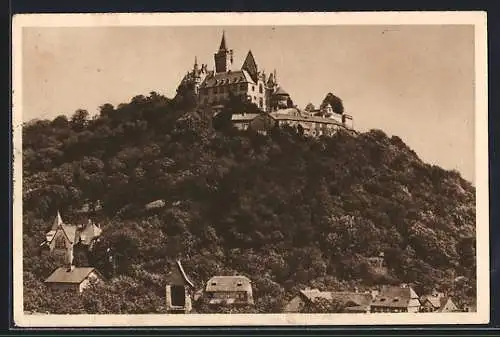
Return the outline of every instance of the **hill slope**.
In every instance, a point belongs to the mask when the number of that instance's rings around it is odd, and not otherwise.
[[[302,286],[336,289],[402,282],[412,283],[420,294],[437,287],[458,295],[459,301],[471,300],[475,291],[475,188],[457,173],[424,163],[396,136],[390,138],[378,129],[355,136],[341,132],[330,138],[305,139],[290,129],[276,129],[267,136],[233,130],[215,131],[209,120],[185,106],[181,99],[172,100],[151,92],[149,97],[138,96],[116,108],[108,104],[102,105],[100,116],[90,119],[85,111],[77,111],[69,120],[62,115],[51,121],[34,121],[23,127],[23,168],[25,309],[59,312],[99,312],[132,313],[162,312],[164,300],[164,277],[176,258],[182,258],[186,270],[200,287],[213,274],[238,272],[252,277],[258,312],[279,311],[286,299]],[[94,215],[103,225],[103,239],[91,256],[77,257],[78,264],[95,266],[111,280],[79,297],[64,295],[47,296],[41,283],[57,264],[49,258],[38,256],[37,248],[58,208],[67,222],[79,221],[76,211],[85,203],[95,204],[98,199],[104,210]],[[370,267],[367,259],[385,252],[387,270],[379,271]],[[165,200],[165,207],[145,212],[144,205],[158,199]],[[111,247],[118,262],[114,275],[105,253]],[[465,284],[452,281],[458,275],[466,276]]]

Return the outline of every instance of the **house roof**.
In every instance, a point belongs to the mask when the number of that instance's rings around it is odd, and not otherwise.
[[[218,73],[214,73],[206,77],[202,83],[200,87],[216,87],[224,85],[228,85],[242,83],[250,83],[255,84],[250,75],[246,70],[237,70],[235,71],[231,71]]]
[[[80,231],[79,230],[79,235],[80,239],[83,244],[90,244],[93,240],[101,235],[102,231],[102,229],[100,228],[90,221],[89,221],[87,225]]]
[[[77,238],[77,227],[73,225],[67,225],[63,224],[65,225],[60,225],[51,237],[51,241],[52,240],[58,231],[62,231],[71,243],[75,243]],[[51,231],[47,233],[47,238],[49,237],[49,233],[53,232]]]
[[[310,122],[314,122],[328,124],[335,124],[341,126],[345,126],[334,119],[321,117],[317,116],[310,116],[299,114],[279,112],[273,112],[269,114],[269,115],[276,120],[286,120],[295,121]],[[296,110],[291,108],[286,110]]]
[[[246,292],[252,291],[251,286],[251,280],[244,276],[215,276],[208,280],[206,287],[206,292],[231,291],[248,291]]]
[[[375,298],[371,304],[372,306],[391,307],[397,308],[408,307],[410,304],[410,300],[419,300],[419,297],[411,287],[402,287],[392,286],[390,287],[384,287],[379,294]]]
[[[430,295],[432,296],[424,296],[422,300],[421,301],[422,303],[427,302],[429,302],[436,311],[441,311],[451,299],[450,297],[446,296],[434,296]]]
[[[57,230],[50,230],[50,231],[46,233],[46,242],[51,242]]]
[[[369,306],[372,300],[372,295],[369,293],[345,292],[324,292],[317,289],[309,289],[307,290],[301,290],[300,293],[310,301],[314,301],[318,299],[325,299],[331,301],[336,301],[344,304],[348,304],[348,307],[352,310],[366,310]]]
[[[255,113],[246,113],[244,114],[234,114],[231,116],[231,120],[234,122],[243,122],[247,121],[249,122],[261,114]]]
[[[51,229],[55,231],[59,226],[64,224],[59,211],[57,211],[57,214],[55,218]]]
[[[60,267],[53,272],[45,281],[45,283],[66,283],[79,284],[87,278],[90,273],[96,271],[95,268],[89,267],[76,267],[70,271],[65,267]]]

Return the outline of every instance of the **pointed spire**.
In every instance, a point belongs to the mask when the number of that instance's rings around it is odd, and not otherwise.
[[[273,72],[274,82],[277,83],[278,83],[277,78],[277,73],[275,68]]]
[[[221,43],[219,49],[220,50],[227,50],[226,42],[225,37],[225,30],[223,30],[222,38]]]
[[[52,228],[53,230],[58,229],[56,228],[63,224],[63,222],[59,211],[58,209]]]
[[[197,55],[196,57],[195,55],[194,64],[194,69],[198,69]]]

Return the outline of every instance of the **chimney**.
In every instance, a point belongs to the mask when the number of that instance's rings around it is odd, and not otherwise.
[[[73,264],[73,250],[74,249],[70,248],[67,253],[67,271],[70,272],[74,270],[75,266]]]

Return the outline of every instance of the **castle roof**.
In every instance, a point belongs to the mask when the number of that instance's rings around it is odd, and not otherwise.
[[[242,67],[242,69],[248,71],[248,72],[252,77],[253,81],[257,81],[258,69],[255,59],[251,51],[252,50],[249,50],[246,57]]]
[[[255,84],[249,73],[245,70],[239,70],[237,71],[231,71],[227,72],[215,73],[210,76],[207,76],[201,85],[201,87],[216,87],[220,86],[241,83],[250,83]]]
[[[273,94],[275,95],[282,96],[287,96],[289,95],[280,85],[275,91]]]
[[[223,31],[222,37],[220,45],[219,50],[227,50],[226,42],[225,37],[225,31]]]

